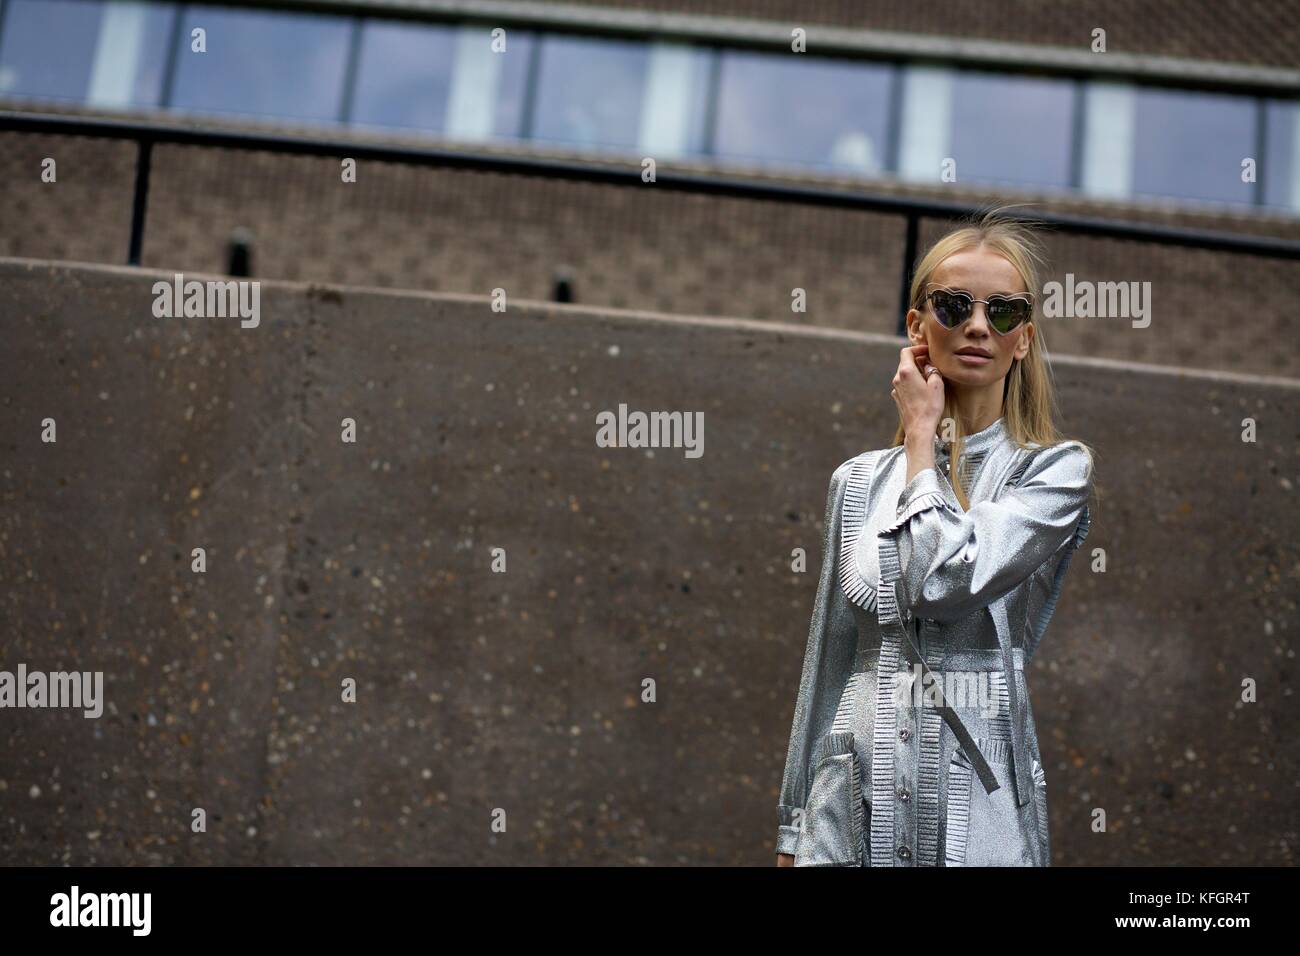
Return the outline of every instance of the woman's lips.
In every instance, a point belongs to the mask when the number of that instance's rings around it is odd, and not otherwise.
[[[978,354],[964,353],[954,353],[955,357],[965,364],[972,365],[982,365],[991,362],[991,357]]]

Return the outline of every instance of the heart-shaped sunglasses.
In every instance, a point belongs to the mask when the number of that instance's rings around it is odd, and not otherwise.
[[[986,299],[977,299],[966,292],[937,287],[927,292],[922,301],[929,301],[936,320],[945,328],[952,330],[973,316],[975,303],[983,303],[990,326],[1000,335],[1008,334],[1030,319],[1033,311],[1033,298],[1029,293],[1012,295],[995,294]]]

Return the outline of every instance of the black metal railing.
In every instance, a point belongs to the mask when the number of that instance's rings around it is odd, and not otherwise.
[[[349,157],[364,160],[644,188],[891,214],[904,217],[906,227],[900,271],[901,303],[899,330],[901,334],[911,278],[918,250],[920,220],[926,218],[959,218],[978,213],[978,207],[965,204],[723,176],[658,170],[652,187],[643,182],[641,165],[564,161],[535,157],[494,155],[458,149],[373,144],[360,141],[294,136],[257,131],[205,129],[100,118],[0,111],[0,131],[63,135],[135,141],[138,146],[127,263],[139,266],[146,221],[152,151],[156,143],[272,152],[295,155]],[[1300,258],[1300,241],[1226,232],[1110,220],[1036,211],[1033,220],[1075,235],[1292,260]]]

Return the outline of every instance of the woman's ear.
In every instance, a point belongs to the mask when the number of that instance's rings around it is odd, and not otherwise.
[[[1017,360],[1022,360],[1027,356],[1031,342],[1036,332],[1034,324],[1030,322],[1025,325],[1013,352],[1013,357]]]
[[[923,329],[923,316],[919,311],[913,308],[908,311],[906,318],[907,334],[909,339],[913,345],[919,345],[926,344],[926,338]]]

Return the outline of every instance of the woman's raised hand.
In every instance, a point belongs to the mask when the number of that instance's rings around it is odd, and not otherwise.
[[[901,349],[899,367],[892,381],[893,388],[891,394],[899,408],[906,436],[910,439],[932,439],[937,431],[944,407],[945,388],[942,376],[928,361],[928,346],[922,344]]]

